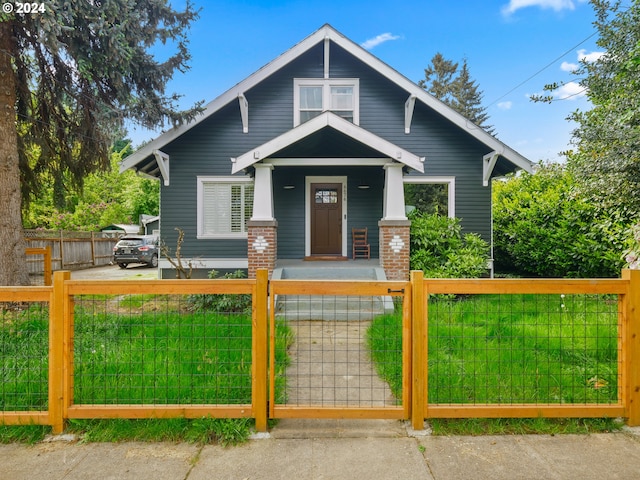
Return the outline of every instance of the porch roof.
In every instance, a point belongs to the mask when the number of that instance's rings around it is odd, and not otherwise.
[[[360,144],[359,148],[366,158],[372,157],[387,158],[399,162],[420,172],[424,172],[424,157],[420,157],[374,134],[331,112],[327,111],[318,116],[251,150],[235,158],[231,158],[232,164],[232,173],[236,173],[261,161],[282,152],[286,149],[291,149],[297,142],[310,139],[317,134],[330,130],[329,134],[337,132],[351,140]],[[336,157],[336,152],[327,153],[322,151],[313,157]],[[351,151],[345,152],[341,156],[354,156]],[[285,153],[284,156],[288,156],[292,153]]]

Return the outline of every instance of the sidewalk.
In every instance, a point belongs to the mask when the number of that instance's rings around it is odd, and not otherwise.
[[[165,480],[194,480],[231,479],[235,480],[274,479],[392,479],[396,480],[431,479],[563,479],[640,479],[640,431],[587,435],[560,435],[417,437],[408,436],[403,423],[387,421],[292,421],[284,421],[272,431],[268,438],[252,440],[240,446],[226,448],[209,445],[158,443],[85,444],[56,441],[29,446],[14,444],[0,446],[0,479],[15,480],[42,478],[49,480],[100,479]]]

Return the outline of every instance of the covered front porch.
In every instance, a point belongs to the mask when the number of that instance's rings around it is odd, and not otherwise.
[[[424,159],[330,112],[325,113],[233,159],[232,174],[244,170],[254,176],[254,195],[252,216],[247,225],[248,239],[249,276],[254,276],[256,268],[267,268],[272,274],[278,259],[351,258],[352,228],[367,228],[373,258],[377,258],[388,279],[408,279],[409,263],[409,223],[405,213],[403,175],[403,169],[413,169],[422,172]]]

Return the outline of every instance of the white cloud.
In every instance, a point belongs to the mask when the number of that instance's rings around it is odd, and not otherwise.
[[[388,32],[376,36],[376,37],[367,40],[360,45],[366,50],[370,50],[383,43],[389,41],[396,40],[400,38],[400,36],[394,35]]]
[[[506,101],[504,102],[499,102],[497,105],[497,107],[501,110],[509,110],[512,108],[513,104],[511,101]]]
[[[582,49],[577,52],[577,59],[588,63],[592,63],[596,61],[606,53],[602,52],[596,52],[598,51],[587,53],[586,49]],[[567,72],[573,72],[579,68],[579,64],[563,61],[560,67],[561,70]]]
[[[575,10],[575,2],[572,0],[510,0],[509,3],[502,8],[502,13],[506,16],[508,16],[523,8],[532,7],[538,7],[544,9],[552,9],[556,11],[569,10]],[[576,0],[579,2],[583,2],[585,0]]]
[[[554,93],[554,98],[561,100],[576,100],[582,98],[586,96],[586,89],[582,86],[575,82],[569,82],[559,87]]]
[[[577,52],[578,54],[578,59],[590,63],[592,63],[596,61],[606,53],[604,52],[598,52],[596,51],[589,53],[584,49],[582,49]]]

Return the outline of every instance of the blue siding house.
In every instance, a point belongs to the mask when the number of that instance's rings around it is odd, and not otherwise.
[[[443,184],[447,190],[449,215],[461,218],[463,228],[491,241],[491,179],[521,169],[531,171],[531,162],[434,97],[327,24],[208,104],[198,119],[164,133],[125,159],[120,170],[130,169],[161,180],[161,238],[170,247],[175,246],[178,228],[185,232],[181,256],[199,271],[247,269],[251,277],[259,267],[273,270],[279,259],[345,259],[351,257],[351,234],[354,227],[367,229],[372,258],[378,259],[389,279],[407,279],[409,268],[409,222],[405,214],[404,185],[410,183]],[[172,276],[167,259],[159,262],[163,277]]]

